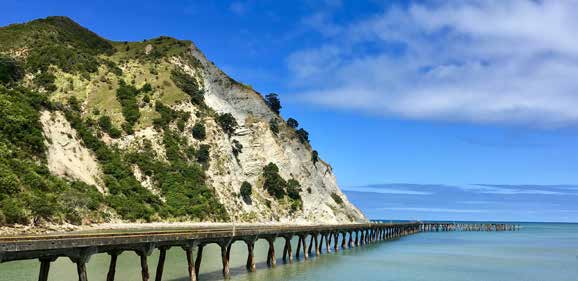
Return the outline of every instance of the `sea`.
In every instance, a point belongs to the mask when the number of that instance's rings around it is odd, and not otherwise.
[[[277,266],[269,269],[265,263],[267,244],[260,239],[255,246],[256,272],[248,273],[245,268],[247,251],[244,242],[233,243],[231,254],[231,281],[314,281],[318,280],[345,281],[423,281],[484,281],[488,280],[511,281],[578,281],[578,224],[560,223],[518,223],[522,230],[513,232],[447,232],[421,233],[397,239],[326,254],[324,247],[321,256],[314,255],[307,260],[295,260],[293,264],[284,264],[281,259],[283,244],[281,238],[276,241]],[[27,281],[38,280],[39,262],[33,260],[0,263],[0,281]],[[186,259],[183,249],[171,248],[167,254],[163,280],[176,281],[188,281]],[[220,252],[216,245],[207,245],[204,252],[199,280],[222,280]],[[116,280],[123,281],[141,280],[140,263],[137,254],[126,252],[119,256]],[[59,258],[52,264],[49,279],[56,281],[77,281],[76,266],[66,258]],[[104,253],[92,257],[87,265],[89,281],[105,281],[110,257]],[[150,279],[154,280],[159,251],[155,251],[149,258]]]

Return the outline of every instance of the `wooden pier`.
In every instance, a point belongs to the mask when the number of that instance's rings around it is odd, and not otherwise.
[[[31,259],[38,259],[40,263],[39,281],[47,281],[51,263],[61,257],[68,258],[77,265],[78,281],[87,281],[86,264],[92,255],[99,253],[108,253],[111,259],[106,281],[115,281],[116,263],[118,255],[124,251],[133,251],[139,255],[143,281],[150,281],[147,259],[156,248],[160,253],[154,281],[162,281],[166,252],[170,247],[179,247],[185,250],[190,281],[196,281],[202,264],[203,248],[210,243],[218,244],[221,250],[222,272],[226,279],[230,273],[229,264],[231,245],[237,241],[242,241],[246,244],[248,251],[246,267],[249,272],[255,271],[254,246],[258,238],[268,241],[267,265],[274,268],[276,261],[274,243],[275,239],[284,239],[282,260],[286,263],[293,263],[294,259],[307,259],[313,255],[318,256],[322,254],[362,246],[380,241],[390,240],[421,232],[456,231],[510,231],[519,230],[517,226],[509,224],[476,224],[429,222],[373,223],[333,225],[270,225],[220,226],[122,232],[96,233],[75,233],[51,235],[0,237],[0,262]],[[294,237],[298,237],[297,249],[293,252],[291,241]],[[193,257],[193,250],[196,246],[196,257]]]

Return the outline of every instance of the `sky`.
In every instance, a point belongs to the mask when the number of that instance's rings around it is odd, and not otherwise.
[[[323,0],[269,1],[61,1],[3,0],[0,16],[0,26],[52,15],[66,15],[107,39],[122,41],[142,40],[162,35],[191,40],[218,66],[238,81],[251,85],[262,94],[277,92],[283,102],[282,116],[295,118],[309,132],[312,145],[334,169],[338,182],[353,202],[372,218],[397,219],[511,220],[526,221],[578,221],[578,53],[578,1],[499,0],[429,1],[374,0],[358,1]]]

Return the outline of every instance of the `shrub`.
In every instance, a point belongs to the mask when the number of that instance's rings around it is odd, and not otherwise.
[[[241,143],[237,140],[233,140],[233,142],[232,151],[236,159],[241,152],[242,154],[242,149],[243,147]]]
[[[285,189],[287,184],[285,180],[279,175],[279,169],[274,163],[270,163],[263,168],[263,172],[264,182],[263,187],[267,190],[269,194],[277,199],[283,198],[286,193]]]
[[[194,138],[200,140],[204,140],[206,137],[206,131],[205,127],[203,123],[198,122],[198,123],[195,124],[192,130],[192,134]]]
[[[340,205],[343,204],[343,199],[337,194],[333,192],[332,194],[331,192],[331,196],[334,201],[338,204]]]
[[[246,202],[247,201],[249,200],[251,195],[252,195],[252,188],[251,184],[246,181],[244,181],[241,186],[240,190],[240,194]]]
[[[231,113],[225,113],[217,116],[217,123],[220,125],[224,132],[230,136],[233,134],[238,126],[238,124],[236,120]]]
[[[177,87],[187,94],[191,97],[191,101],[193,104],[202,105],[204,104],[204,94],[197,82],[193,77],[186,73],[182,70],[178,69],[174,69],[171,73],[171,78]]]
[[[16,61],[8,57],[0,56],[0,84],[6,84],[20,80],[23,76],[23,73]]]
[[[269,122],[270,129],[276,136],[279,132],[279,128],[278,123],[276,119],[271,119]]]
[[[298,138],[301,143],[309,143],[309,133],[305,130],[302,128],[296,131],[296,133]]]
[[[287,125],[294,129],[297,129],[299,125],[298,121],[292,118],[288,118],[287,123]]]
[[[196,152],[196,159],[199,163],[206,164],[209,162],[210,158],[210,150],[209,152],[210,146],[206,144],[202,144]]]
[[[28,224],[29,220],[24,207],[24,203],[17,199],[6,199],[0,202],[1,212],[4,214],[6,223],[9,224]]]
[[[140,117],[140,113],[136,97],[140,92],[134,86],[126,84],[122,79],[119,84],[119,87],[116,92],[117,99],[118,99],[122,107],[122,114],[125,119],[127,124],[124,128],[127,133],[129,133]]]
[[[300,184],[297,180],[293,179],[289,179],[287,182],[287,193],[288,197],[294,200],[301,200],[300,191],[301,193],[301,188]]]
[[[104,115],[100,117],[99,117],[98,121],[99,127],[111,137],[113,138],[117,138],[121,136],[122,132],[118,129],[112,125],[111,118],[108,116]]]
[[[46,70],[38,74],[34,77],[33,81],[37,86],[42,88],[48,92],[52,92],[56,90],[57,88],[54,83],[55,79],[55,75],[51,73]]]
[[[140,92],[141,91],[143,93],[148,93],[152,91],[152,87],[150,83],[145,83],[141,88]]]
[[[311,159],[314,165],[316,164],[319,160],[318,152],[315,150],[313,150],[312,153]]]
[[[279,99],[277,94],[273,93],[271,93],[265,96],[265,101],[267,105],[271,110],[277,114],[280,114],[280,110],[282,107]]]

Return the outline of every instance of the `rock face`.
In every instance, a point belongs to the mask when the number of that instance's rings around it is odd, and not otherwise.
[[[209,61],[205,57],[195,46],[191,44],[190,53],[201,62],[201,67],[195,69],[177,60],[172,61],[194,77],[202,77],[205,93],[205,103],[219,113],[230,113],[235,117],[240,125],[233,136],[229,137],[213,123],[209,123],[208,129],[210,133],[207,140],[211,145],[212,158],[208,171],[210,185],[215,188],[219,198],[229,212],[242,220],[247,220],[263,222],[270,221],[316,223],[328,223],[366,221],[364,215],[346,199],[345,195],[340,191],[330,165],[322,161],[313,164],[310,145],[301,143],[293,134],[292,129],[284,127],[280,133],[276,135],[269,129],[269,120],[279,117],[268,108],[260,94],[238,83],[232,83],[230,78]],[[279,168],[281,176],[286,179],[293,178],[301,182],[303,203],[303,210],[292,215],[268,196],[262,188],[258,188],[263,167],[270,162],[276,164]],[[240,196],[230,196],[240,192],[240,186],[244,180],[255,186],[252,203],[248,205]],[[237,140],[243,146],[242,153],[236,158],[232,152],[233,140]],[[343,203],[337,203],[332,197],[332,193],[343,199]]]
[[[43,84],[35,89],[46,92],[54,104],[49,111],[42,112],[39,122],[44,133],[46,150],[46,164],[52,174],[72,180],[78,180],[95,187],[106,197],[110,194],[116,198],[101,201],[99,209],[113,214],[119,210],[132,215],[131,209],[123,209],[121,196],[130,196],[131,189],[145,189],[138,195],[148,198],[142,212],[148,214],[147,221],[163,221],[167,217],[179,221],[196,220],[193,213],[179,212],[188,208],[182,202],[198,202],[193,198],[182,201],[177,197],[191,192],[179,189],[179,185],[165,186],[162,181],[174,180],[165,170],[177,173],[188,172],[181,167],[200,167],[204,187],[225,207],[227,219],[238,222],[346,223],[366,221],[365,217],[346,197],[340,190],[330,165],[319,159],[313,159],[313,151],[309,143],[299,138],[294,128],[289,127],[281,117],[270,109],[261,95],[248,86],[236,82],[211,63],[193,43],[165,37],[156,38],[145,42],[111,42],[101,38],[65,18],[50,18],[29,23],[27,27],[32,28],[38,25],[54,25],[55,33],[68,34],[62,40],[79,37],[91,40],[65,41],[54,47],[66,53],[73,46],[86,53],[85,57],[94,56],[98,67],[83,65],[80,59],[73,65],[51,65],[43,70],[55,75],[54,86]],[[287,198],[274,198],[264,187],[264,167],[270,163],[276,164],[283,180],[296,180],[300,185],[300,205]],[[229,114],[238,122],[234,132],[227,132],[218,119],[224,114]],[[20,43],[2,53],[12,54],[14,48],[28,48],[32,54],[37,47],[24,34]],[[208,162],[192,163],[201,160],[190,151],[198,151],[208,149]],[[252,195],[248,198],[240,195],[243,181],[252,185]],[[203,123],[206,137],[196,137],[191,133],[194,126]],[[35,86],[35,72],[31,71],[22,80],[21,84]],[[147,153],[155,160],[136,161],[135,156]],[[181,163],[177,165],[169,154],[173,153],[176,146]],[[193,181],[199,177],[180,178],[182,184]],[[122,174],[110,168],[126,167]],[[73,115],[75,127],[70,125],[68,117]],[[201,102],[193,96],[197,92],[202,94]],[[91,46],[97,46],[103,50],[95,53]],[[87,136],[91,134],[97,138],[87,142]],[[148,169],[151,161],[156,163],[155,169]],[[163,163],[167,164],[167,170],[157,168]],[[108,159],[118,159],[113,163],[102,163]],[[123,94],[119,88],[130,85]],[[277,124],[278,130],[273,131],[271,123]],[[195,183],[186,188],[196,188],[200,183]],[[201,196],[209,196],[203,191],[196,191]],[[127,128],[131,115],[136,117]],[[187,86],[178,84],[185,79]],[[83,131],[74,131],[80,125]],[[22,61],[26,58],[11,56]],[[182,73],[176,79],[175,72]],[[129,221],[139,220],[133,216]]]

